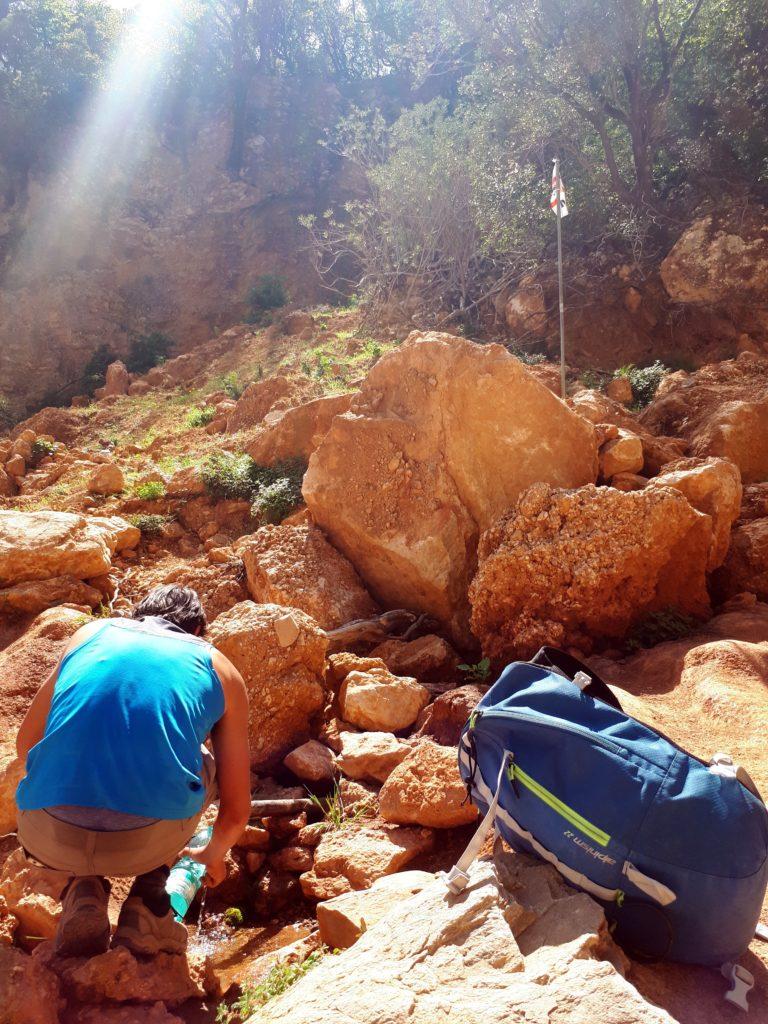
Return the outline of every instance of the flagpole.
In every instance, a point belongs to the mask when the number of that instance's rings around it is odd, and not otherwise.
[[[562,233],[561,229],[562,215],[562,196],[560,174],[560,161],[558,155],[554,159],[554,174],[556,182],[557,208],[557,237],[558,259],[559,309],[560,341],[560,362],[561,392],[562,398],[566,399],[566,373],[565,350],[564,310],[563,283],[562,246]]]

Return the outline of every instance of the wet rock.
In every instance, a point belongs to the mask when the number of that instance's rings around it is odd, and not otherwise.
[[[341,733],[341,750],[336,762],[338,768],[351,779],[371,779],[383,782],[408,753],[409,747],[389,732],[367,732],[363,733]]]
[[[416,857],[432,848],[434,834],[430,829],[389,826],[373,823],[368,825],[350,827],[325,833],[315,851],[313,870],[301,876],[301,885],[305,895],[316,898],[327,898],[316,895],[324,880],[338,878],[344,881],[349,889],[368,889],[377,878],[395,873]]]
[[[0,945],[0,1024],[59,1024],[59,1013],[65,1008],[57,976],[35,958],[29,956],[14,948]]]
[[[210,626],[208,634],[212,643],[230,659],[243,676],[249,695],[249,732],[253,767],[272,767],[297,746],[309,739],[311,722],[324,705],[323,671],[327,639],[325,634],[311,618],[300,611],[269,604],[259,605],[247,600],[218,616]],[[292,624],[293,639],[286,640],[285,625]]]
[[[418,722],[419,727],[416,736],[432,738],[436,743],[451,747],[457,745],[463,728],[472,712],[482,698],[486,690],[476,685],[469,684],[449,691],[437,697],[422,713]]]
[[[132,1006],[117,1006],[81,1007],[71,1017],[70,1024],[184,1024],[183,1019],[168,1011],[162,1002],[158,1002],[152,1005]]]
[[[731,527],[739,516],[742,496],[741,477],[737,466],[727,459],[711,458],[707,459],[684,459],[665,465],[662,473],[649,482],[650,487],[670,486],[680,491],[694,508],[712,518],[713,533],[707,569],[713,570],[722,564],[728,551],[731,535]]]
[[[315,740],[311,740],[292,751],[284,759],[283,764],[295,775],[300,779],[313,782],[330,781],[334,776],[334,758],[332,753],[326,745]]]
[[[436,828],[451,828],[471,823],[477,820],[477,809],[467,798],[467,791],[459,773],[456,748],[442,746],[426,739],[419,742],[399,765],[395,767],[385,782],[379,794],[379,813],[384,820],[399,824],[413,824]]]
[[[270,916],[279,912],[294,903],[301,897],[301,891],[299,881],[295,874],[270,867],[259,880],[253,894],[252,905],[255,912],[263,916]]]
[[[374,667],[365,672],[353,671],[347,674],[339,692],[339,707],[343,718],[361,729],[392,732],[407,728],[415,722],[419,714],[429,701],[429,691],[413,678],[395,676],[385,668]]]
[[[376,613],[377,607],[366,591],[353,567],[346,558],[330,545],[321,531],[312,525],[292,526],[265,526],[237,544],[245,566],[250,594],[257,601],[298,608],[310,615],[325,629],[332,629],[358,618],[368,618]]]
[[[421,891],[435,882],[436,876],[428,872],[408,870],[377,879],[368,890],[350,892],[318,904],[316,914],[322,942],[331,949],[346,949],[355,943],[361,935],[385,916],[401,901]]]
[[[78,579],[87,579],[110,571],[112,554],[137,546],[140,539],[140,531],[119,517],[85,517],[74,513],[50,511],[24,512],[0,510],[0,586],[5,587],[18,583],[64,576],[73,576]]]
[[[0,613],[37,614],[46,609],[62,604],[76,604],[93,608],[100,604],[103,596],[99,590],[72,576],[63,576],[45,580],[35,580],[17,584],[11,587],[0,589]]]
[[[466,588],[473,571],[478,535],[533,481],[543,479],[566,487],[594,481],[597,470],[593,428],[570,410],[527,372],[520,362],[498,345],[479,346],[451,335],[414,332],[403,345],[380,360],[367,377],[348,414],[335,417],[327,435],[312,456],[302,491],[314,520],[357,569],[375,597],[391,607],[406,607],[429,613],[448,627],[457,641],[469,640]]]
[[[710,610],[705,578],[712,538],[711,519],[694,510],[683,495],[671,488],[626,492],[590,486],[571,492],[555,490],[543,484],[530,488],[514,508],[483,536],[479,552],[480,566],[470,589],[474,629],[486,655],[501,662],[533,655],[542,644],[589,649],[593,637],[622,637],[634,622],[653,611],[674,607],[692,616],[706,617]]]
[[[422,682],[448,681],[455,678],[459,660],[458,656],[449,643],[441,637],[429,634],[411,641],[392,639],[380,644],[370,652],[371,658],[380,658],[394,675],[415,677]]]
[[[584,918],[573,918],[571,929],[561,929],[567,940],[561,946],[544,943],[524,958],[509,923],[517,914],[496,881],[488,861],[473,868],[471,885],[457,898],[436,883],[395,905],[385,916],[366,930],[352,947],[336,957],[329,957],[281,997],[251,1017],[251,1024],[334,1024],[344,1018],[360,1024],[477,1024],[505,1024],[518,1018],[537,1024],[560,1020],[575,1024],[589,1024],[609,1017],[624,1024],[673,1024],[668,1014],[645,1001],[605,957],[617,952],[604,930],[604,918],[600,933],[582,931]]]
[[[262,823],[269,832],[271,836],[278,840],[293,840],[307,824],[307,816],[306,812],[302,812],[292,817],[285,815],[276,815],[262,818]]]
[[[313,856],[310,848],[296,844],[286,846],[270,855],[270,865],[277,871],[300,874],[311,869],[313,862]]]
[[[120,467],[113,463],[107,463],[97,467],[88,480],[88,492],[97,495],[112,495],[120,493],[124,490],[125,484],[124,476]]]
[[[246,450],[259,465],[271,466],[276,462],[299,457],[308,460],[327,433],[334,417],[348,411],[355,394],[344,394],[324,397],[292,408],[270,411],[263,419],[260,430],[246,446]]]

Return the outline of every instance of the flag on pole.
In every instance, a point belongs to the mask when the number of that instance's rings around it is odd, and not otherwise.
[[[557,170],[553,170],[550,203],[550,207],[557,216],[558,208],[558,200],[560,204],[560,216],[564,217],[568,216],[564,184],[561,177],[559,183],[559,195],[558,192]]]

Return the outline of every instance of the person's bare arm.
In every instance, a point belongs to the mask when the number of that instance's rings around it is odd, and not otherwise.
[[[37,692],[19,729],[16,740],[16,746],[18,757],[25,762],[29,752],[43,737],[55,686],[62,661],[66,655],[80,645],[102,626],[103,622],[98,621],[84,625],[74,633],[62,654],[56,666]]]
[[[248,703],[245,685],[239,673],[227,658],[218,652],[213,652],[213,665],[221,681],[225,699],[225,712],[213,729],[211,735],[220,800],[218,814],[209,843],[203,849],[185,850],[186,854],[206,866],[206,885],[213,887],[223,881],[228,873],[223,859],[241,835],[249,820],[251,805],[250,780],[250,754],[248,736]]]

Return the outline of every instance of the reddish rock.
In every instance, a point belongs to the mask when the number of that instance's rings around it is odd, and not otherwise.
[[[105,377],[105,384],[103,390],[104,396],[122,396],[128,393],[130,382],[130,375],[124,363],[120,361],[115,361],[107,366]]]
[[[299,881],[295,874],[269,868],[259,880],[254,893],[252,903],[254,911],[258,914],[264,916],[272,916],[295,903],[301,896]]]
[[[271,767],[297,746],[309,738],[311,721],[325,703],[323,676],[327,637],[311,618],[300,611],[270,604],[258,605],[247,600],[218,616],[209,628],[209,636],[213,644],[227,656],[243,675],[249,695],[249,731],[253,767]]]
[[[246,446],[246,450],[258,464],[270,466],[276,462],[294,458],[308,459],[327,433],[334,417],[348,411],[355,394],[327,396],[292,408],[271,411],[263,419],[260,430]]]
[[[233,433],[243,429],[255,426],[261,422],[272,407],[280,399],[285,398],[291,394],[292,386],[286,377],[278,376],[249,384],[239,399],[234,409],[227,418],[226,428],[228,433]]]
[[[106,463],[97,467],[89,479],[88,488],[89,493],[99,495],[113,495],[121,493],[125,487],[124,476],[120,467],[113,463]]]
[[[0,1024],[59,1024],[61,1012],[65,1006],[57,976],[38,960],[14,948],[0,945]]]
[[[564,405],[500,345],[480,345],[445,334],[414,332],[402,346],[375,363],[349,413],[335,418],[326,437],[311,458],[302,491],[314,520],[354,565],[375,598],[390,607],[406,607],[433,615],[460,641],[469,641],[467,587],[475,565],[475,552],[479,534],[532,482],[544,479],[569,488],[595,479],[597,470],[593,428]]]
[[[19,922],[19,932],[21,936],[27,935],[49,938],[54,936],[61,913],[60,896],[69,878],[66,873],[37,866],[26,858],[20,847],[5,860],[0,877],[0,894],[3,898],[8,912],[16,916]]]
[[[270,842],[270,834],[266,829],[249,825],[240,836],[235,845],[243,849],[250,850],[263,850],[268,849]]]
[[[340,689],[338,698],[341,715],[347,721],[364,730],[394,732],[407,728],[415,722],[419,714],[429,701],[429,692],[414,678],[395,676],[385,668],[374,667],[366,671],[352,671],[347,674]]]
[[[637,435],[620,428],[618,437],[606,441],[602,446],[599,453],[600,471],[603,479],[609,480],[618,473],[637,473],[643,468],[644,460],[642,439]]]
[[[467,791],[459,773],[456,748],[442,746],[425,739],[416,745],[399,765],[395,767],[385,782],[379,794],[379,813],[384,820],[398,824],[413,824],[436,828],[450,828],[473,823],[477,817],[477,809],[467,798]]]
[[[447,681],[455,679],[459,659],[450,644],[441,637],[434,635],[426,635],[411,641],[392,639],[380,644],[370,652],[371,658],[380,658],[393,675],[414,677],[423,682]]]
[[[362,733],[341,733],[341,751],[337,758],[337,766],[344,774],[353,779],[371,779],[383,782],[394,768],[408,753],[408,746],[388,732],[366,732]]]
[[[74,604],[94,608],[102,602],[103,596],[99,590],[72,576],[62,576],[46,580],[33,580],[7,588],[0,589],[0,613],[30,614],[35,615],[46,609],[63,604]]]
[[[437,743],[447,746],[457,746],[460,735],[470,715],[484,695],[485,689],[475,685],[458,687],[439,696],[423,712],[419,719],[417,736],[432,738]]]
[[[359,618],[368,618],[376,613],[377,607],[363,586],[358,575],[347,559],[330,545],[321,531],[312,525],[292,526],[265,526],[251,536],[240,540],[237,547],[246,568],[249,590],[255,601],[298,608],[310,615],[325,629],[333,629]]]
[[[313,856],[310,848],[298,845],[288,845],[273,853],[269,857],[270,864],[275,870],[299,874],[311,869],[313,862]]]
[[[311,740],[292,751],[284,759],[283,763],[290,771],[300,779],[313,782],[330,781],[334,775],[334,758],[332,753],[326,745],[315,740]]]
[[[589,649],[593,638],[623,636],[632,625],[652,611],[673,608],[704,619],[710,611],[706,574],[712,539],[711,519],[694,510],[682,494],[670,488],[626,492],[590,486],[574,491],[561,491],[542,484],[533,486],[482,538],[479,552],[480,566],[469,592],[473,607],[473,627],[486,655],[499,662],[532,656],[542,644]]]
[[[735,528],[731,536],[731,543],[724,563],[714,576],[717,597],[721,600],[725,600],[745,591],[753,593],[762,601],[768,600],[768,517],[744,523]]]

